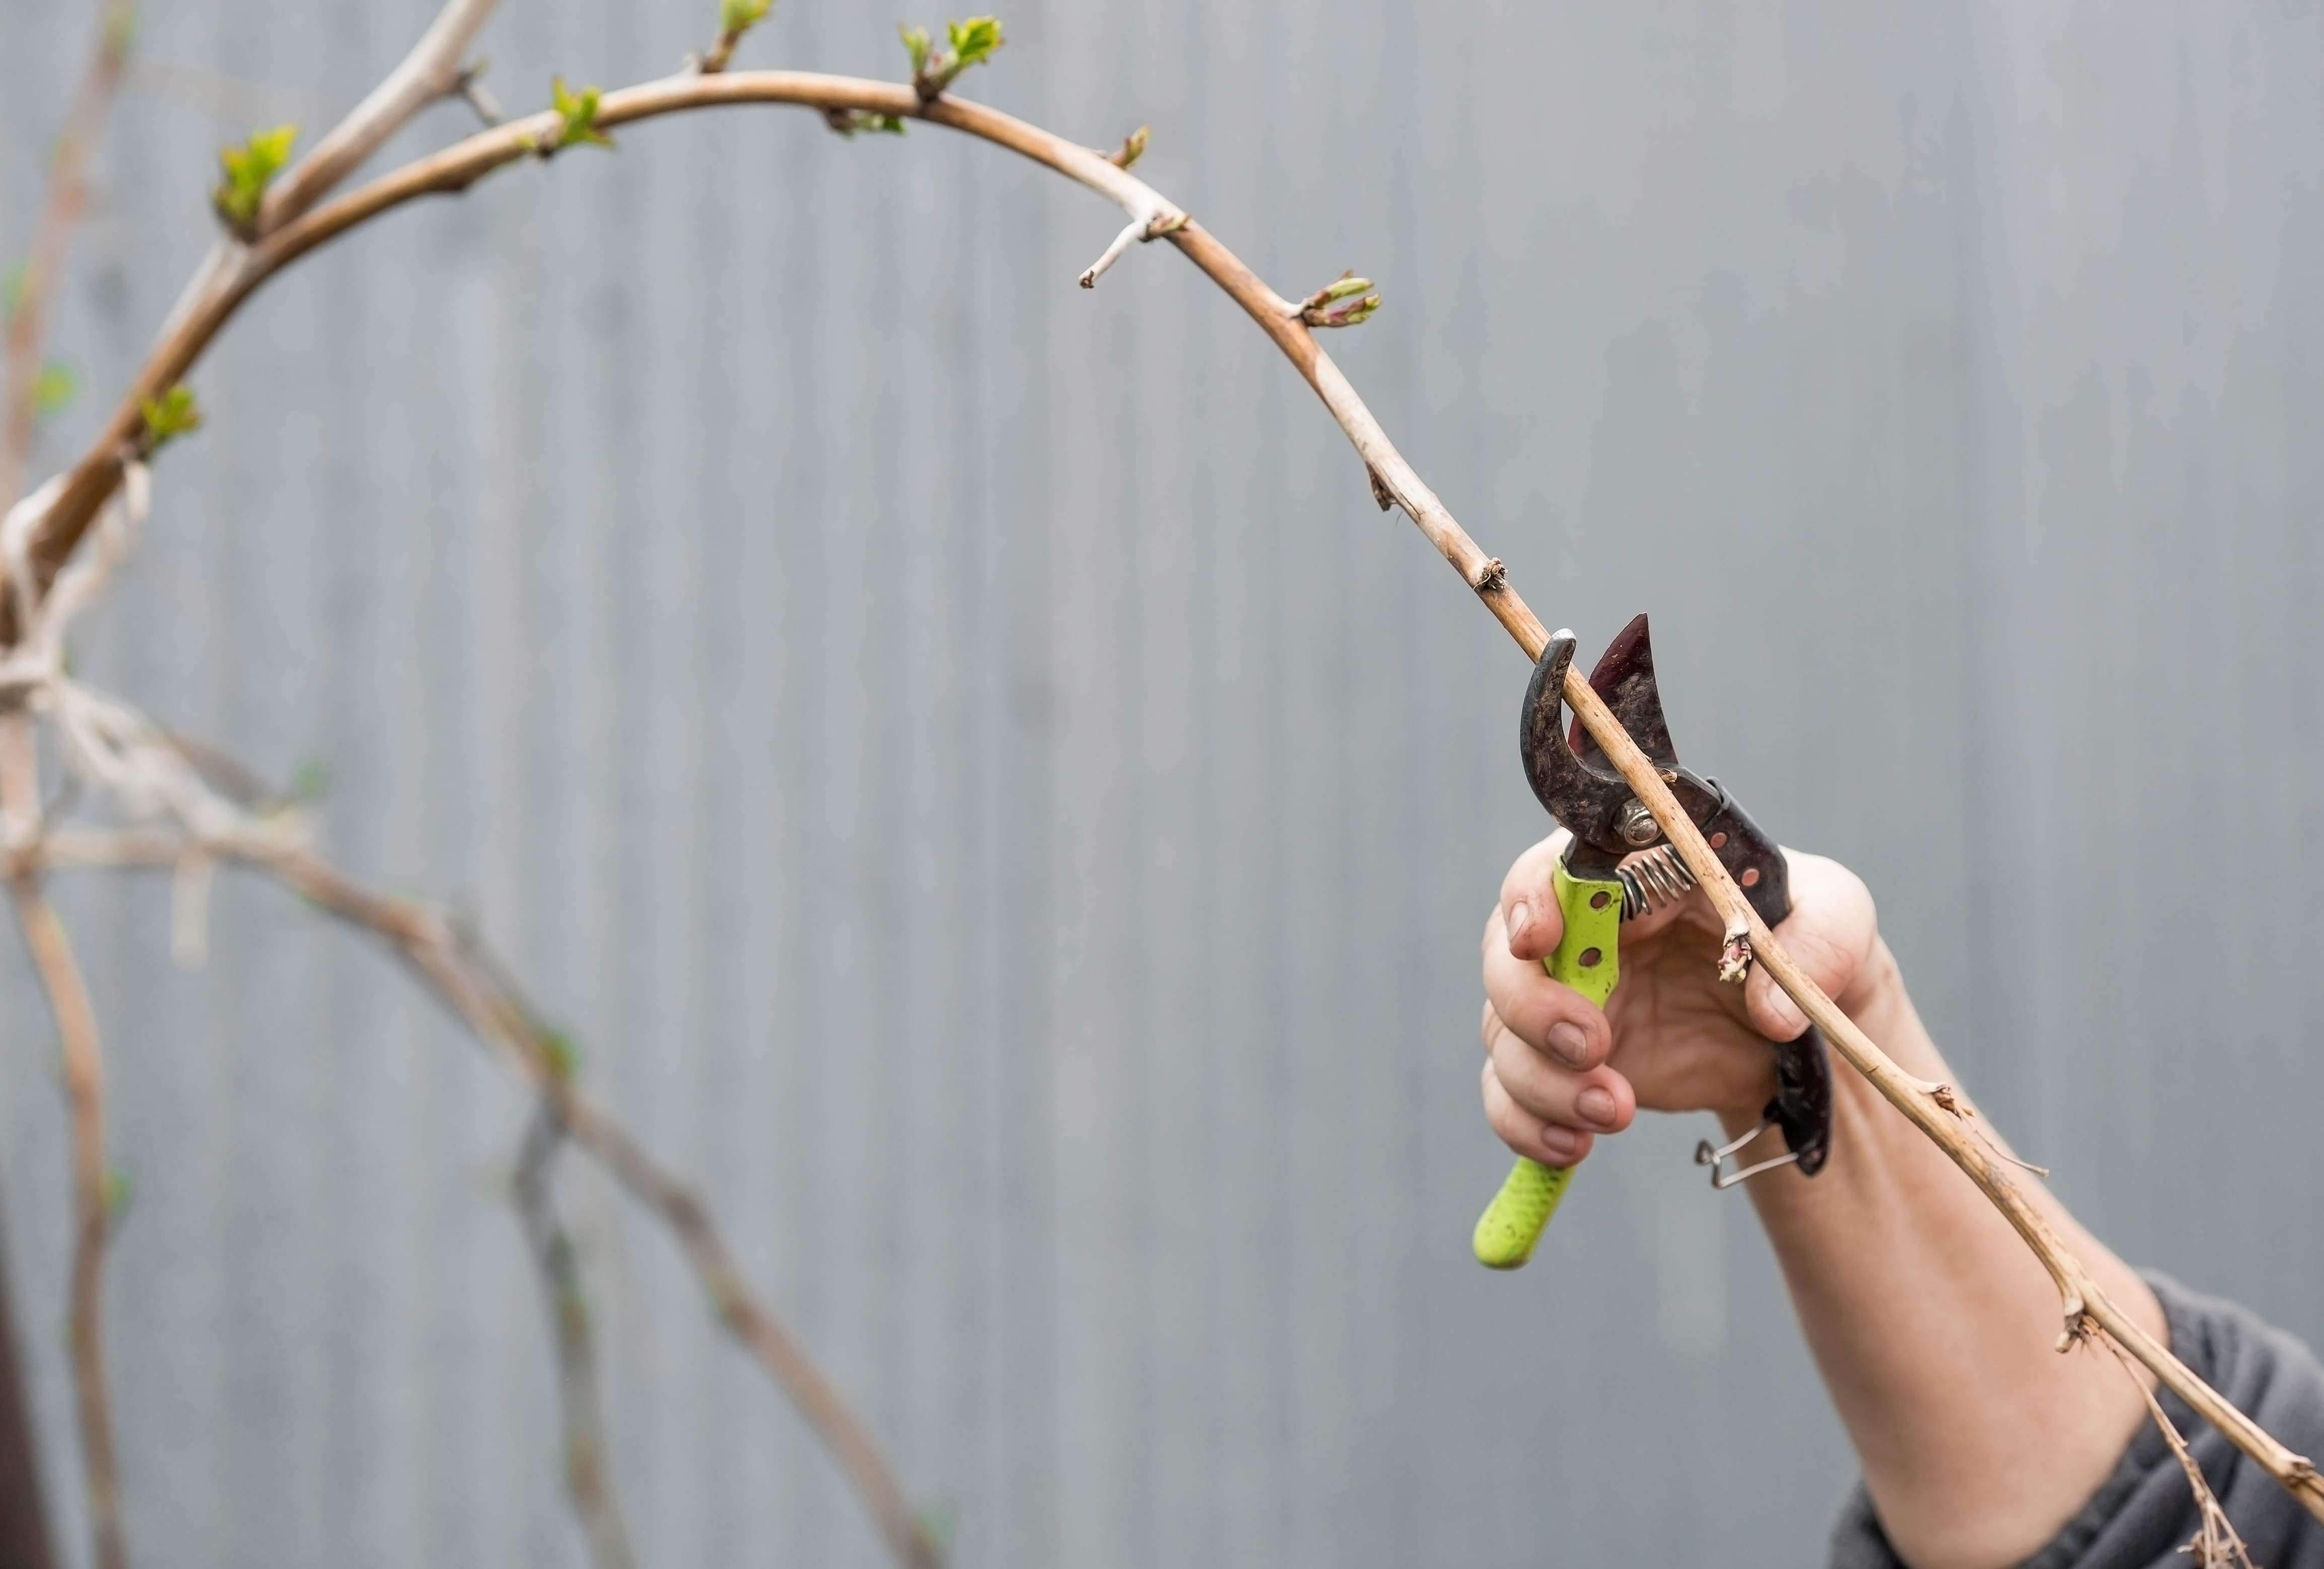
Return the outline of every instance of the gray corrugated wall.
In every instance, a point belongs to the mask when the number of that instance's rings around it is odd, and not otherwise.
[[[1404,520],[1377,515],[1341,437],[1250,325],[1167,250],[1136,252],[1092,294],[1071,287],[1119,217],[1041,171],[932,129],[842,144],[802,112],[752,109],[658,125],[391,218],[269,288],[195,378],[212,426],[163,461],[150,542],[81,654],[88,673],[280,775],[323,764],[332,849],[379,883],[456,897],[580,1041],[590,1083],[711,1195],[752,1277],[860,1407],[916,1496],[953,1509],[965,1566],[1810,1562],[1849,1466],[1746,1204],[1703,1190],[1684,1122],[1652,1122],[1594,1159],[1536,1268],[1503,1279],[1467,1261],[1467,1227],[1504,1164],[1476,1112],[1474,937],[1504,863],[1544,826],[1512,757],[1522,660]],[[1009,10],[1010,48],[965,89],[1098,145],[1151,121],[1153,177],[1287,292],[1353,265],[1383,281],[1382,316],[1330,345],[1416,463],[1543,614],[1597,641],[1649,607],[1680,743],[1784,836],[1863,869],[1926,1014],[1987,1109],[2119,1246],[2324,1340],[2316,978],[2324,376],[2324,18],[2292,5],[1049,3]],[[65,898],[109,1034],[116,1161],[136,1182],[110,1304],[133,1541],[148,1564],[570,1564],[542,1321],[503,1187],[524,1102],[382,955],[262,885],[225,883],[206,971],[171,971],[161,884],[81,876]],[[254,123],[323,123],[403,50],[429,5],[189,0],[152,7],[59,328],[85,391],[43,450],[53,460],[92,427],[206,243],[209,149]],[[653,1564],[876,1564],[865,1518],[779,1396],[722,1340],[666,1240],[578,1167],[567,1182],[604,1321],[617,1477]],[[0,1177],[57,1509],[79,1554],[78,1479],[61,1363],[65,1155],[48,1029],[13,944],[0,964]],[[508,1],[484,43],[505,101],[661,70],[706,34],[709,4]],[[0,0],[0,254],[22,253],[46,141],[91,34],[91,5]],[[786,0],[745,60],[894,75],[892,6]],[[447,108],[398,143],[413,152],[464,129]]]

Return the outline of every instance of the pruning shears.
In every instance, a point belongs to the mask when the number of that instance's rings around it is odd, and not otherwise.
[[[1576,720],[1569,733],[1562,725],[1563,683],[1577,644],[1572,632],[1560,631],[1544,650],[1528,687],[1519,734],[1524,766],[1536,796],[1572,838],[1553,869],[1553,889],[1564,924],[1561,942],[1543,964],[1551,976],[1602,1005],[1618,986],[1619,924],[1684,896],[1696,881],[1650,813]],[[1790,914],[1787,866],[1781,851],[1721,786],[1679,766],[1661,706],[1643,613],[1612,640],[1589,681],[1655,766],[1758,915],[1772,928]],[[1831,1137],[1831,1078],[1827,1048],[1813,1024],[1794,1040],[1775,1043],[1777,1087],[1757,1128],[1721,1147],[1700,1143],[1695,1160],[1711,1168],[1713,1186],[1724,1189],[1767,1169],[1794,1164],[1809,1177],[1824,1165]],[[1573,1172],[1520,1158],[1474,1231],[1477,1260],[1492,1269],[1517,1269],[1527,1262]],[[1787,1153],[1731,1172],[1723,1164],[1771,1127],[1782,1131]]]

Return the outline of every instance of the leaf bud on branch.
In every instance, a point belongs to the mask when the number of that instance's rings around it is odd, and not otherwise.
[[[1151,127],[1141,125],[1125,137],[1120,149],[1105,155],[1108,161],[1121,170],[1127,171],[1138,162],[1147,149]]]
[[[141,406],[143,429],[138,444],[142,455],[148,457],[173,439],[191,433],[202,425],[204,417],[189,387],[180,382],[171,386],[160,397],[143,400]]]
[[[721,0],[719,32],[709,51],[695,63],[703,74],[715,74],[724,69],[743,35],[767,18],[774,0]]]
[[[245,242],[254,237],[258,217],[266,193],[276,176],[286,167],[298,133],[294,125],[284,124],[267,130],[252,133],[242,145],[222,147],[217,155],[223,177],[211,192],[212,208],[230,232]]]
[[[585,87],[576,93],[568,88],[562,76],[552,78],[551,107],[559,121],[548,142],[536,141],[528,134],[520,136],[521,143],[544,162],[563,147],[577,143],[589,143],[611,149],[614,144],[611,137],[596,126],[602,91],[597,86]]]
[[[899,115],[853,108],[835,107],[825,110],[824,119],[829,128],[842,136],[851,138],[860,132],[903,135],[906,128],[903,119]]]
[[[36,420],[44,420],[61,411],[71,400],[78,387],[77,379],[69,366],[54,362],[43,362],[35,373],[30,392],[32,417]]]
[[[923,103],[935,101],[968,68],[984,62],[1005,42],[1001,24],[995,16],[973,16],[964,22],[946,22],[947,47],[938,50],[925,29],[899,24],[899,33],[911,59],[913,88]]]
[[[1298,315],[1310,328],[1339,328],[1357,325],[1367,319],[1380,305],[1380,297],[1372,291],[1373,281],[1355,276],[1351,270],[1300,302]]]

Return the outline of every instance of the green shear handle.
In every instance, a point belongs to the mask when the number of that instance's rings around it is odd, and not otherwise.
[[[1561,857],[1553,869],[1553,887],[1563,921],[1563,936],[1555,951],[1543,962],[1547,974],[1602,1006],[1618,980],[1618,936],[1624,900],[1620,881],[1578,879],[1570,874]],[[1471,1244],[1478,1261],[1492,1269],[1513,1269],[1526,1265],[1572,1178],[1573,1168],[1550,1166],[1521,1157],[1476,1224]]]

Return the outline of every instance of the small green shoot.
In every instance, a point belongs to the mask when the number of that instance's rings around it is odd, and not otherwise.
[[[211,192],[213,208],[230,231],[246,240],[253,237],[264,197],[274,178],[288,163],[297,132],[294,125],[286,124],[252,134],[242,145],[222,147],[217,153],[223,177]]]
[[[101,1200],[108,1224],[116,1225],[124,1219],[134,1197],[134,1182],[126,1173],[116,1168],[108,1168],[104,1175],[101,1188]]]
[[[720,24],[722,32],[738,37],[766,19],[771,9],[773,0],[721,0]]]
[[[852,108],[834,108],[825,111],[825,119],[828,127],[844,137],[852,137],[859,133],[904,134],[906,127],[902,117],[893,115]]]
[[[32,414],[36,420],[45,419],[60,411],[69,403],[77,389],[77,381],[69,368],[52,362],[42,365],[33,377],[31,392]]]
[[[704,74],[715,74],[724,69],[743,35],[766,19],[772,7],[773,0],[720,0],[719,32],[710,49],[697,62]]]
[[[956,71],[987,60],[1003,43],[1001,27],[996,17],[989,15],[971,18],[965,23],[947,22],[947,31],[954,68]]]
[[[559,1030],[543,1027],[536,1029],[535,1035],[546,1067],[558,1083],[569,1084],[576,1075],[579,1064],[579,1051],[568,1034]]]
[[[541,155],[570,144],[587,143],[610,149],[614,145],[610,136],[599,129],[596,123],[602,91],[597,86],[585,87],[576,93],[568,89],[561,75],[552,78],[552,108],[560,120],[555,141]]]
[[[134,43],[137,29],[136,9],[133,4],[115,5],[106,15],[100,47],[102,53],[117,60],[125,57]]]
[[[150,454],[174,439],[199,429],[204,419],[190,389],[183,382],[172,385],[158,398],[143,400],[140,408],[145,429],[145,450]]]
[[[914,89],[924,103],[942,95],[957,78],[970,67],[985,62],[1005,42],[1000,21],[990,15],[972,17],[965,22],[947,21],[945,48],[937,50],[926,29],[899,25],[899,32],[910,57]]]
[[[915,1523],[922,1537],[936,1553],[939,1557],[947,1557],[957,1530],[957,1508],[950,1501],[929,1505],[916,1511]]]

